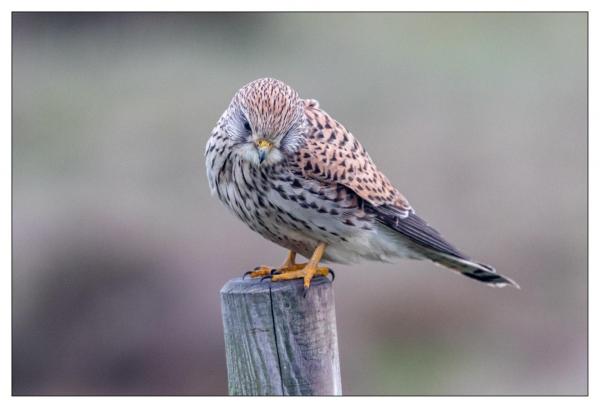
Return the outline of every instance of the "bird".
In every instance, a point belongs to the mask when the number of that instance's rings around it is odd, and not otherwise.
[[[297,91],[282,81],[272,78],[261,78],[246,84],[237,91],[212,131],[205,148],[205,164],[210,190],[226,207],[252,230],[288,251],[284,264],[275,268],[264,265],[255,268],[244,276],[268,278],[274,281],[301,279],[306,292],[314,276],[326,276],[334,271],[321,263],[353,264],[362,261],[392,262],[403,258],[430,261],[493,287],[520,286],[513,280],[497,273],[493,267],[473,260],[443,238],[440,233],[419,216],[402,194],[377,167],[363,146],[356,137],[322,108],[316,99],[302,99]],[[306,258],[308,262],[296,263],[297,253]]]

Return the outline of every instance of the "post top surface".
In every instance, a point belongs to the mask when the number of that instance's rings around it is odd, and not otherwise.
[[[230,294],[243,293],[247,294],[252,293],[268,293],[271,288],[272,292],[278,291],[299,290],[303,287],[303,279],[298,279],[283,281],[272,282],[269,280],[264,280],[262,281],[258,278],[248,278],[244,279],[240,277],[229,280],[221,290],[221,294]],[[312,279],[311,284],[311,288],[315,288],[324,285],[331,285],[331,281],[327,278],[322,276],[317,276]]]

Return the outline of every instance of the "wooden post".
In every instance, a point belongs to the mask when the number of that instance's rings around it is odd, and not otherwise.
[[[331,283],[326,277],[314,277],[307,295],[303,297],[303,280],[275,282],[239,278],[229,281],[221,290],[221,296],[229,390],[229,395],[341,395],[341,384],[333,291]]]

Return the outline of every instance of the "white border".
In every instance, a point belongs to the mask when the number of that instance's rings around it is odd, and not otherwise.
[[[327,0],[290,0],[286,2],[273,0],[256,0],[251,2],[224,0],[216,2],[201,2],[185,0],[171,0],[167,2],[158,0],[124,0],[120,1],[108,0],[103,2],[95,1],[88,1],[84,2],[72,0],[68,1],[64,0],[50,2],[41,0],[31,1],[7,1],[11,6],[8,10],[19,11],[554,11],[583,11],[592,9],[593,0],[575,0],[569,1],[543,0],[488,0],[484,2],[477,0],[424,0],[418,1],[394,0],[371,0],[367,2],[362,2],[354,0],[341,1]]]
[[[10,232],[11,220],[10,181],[11,157],[11,57],[11,11],[187,11],[266,10],[283,11],[330,10],[379,11],[386,10],[409,11],[590,11],[589,20],[590,123],[589,130],[590,163],[589,167],[590,187],[590,254],[597,254],[599,249],[594,232],[598,230],[598,218],[591,210],[597,202],[598,192],[594,182],[598,179],[599,168],[596,117],[598,112],[593,96],[597,94],[597,82],[592,74],[598,71],[598,31],[594,25],[596,21],[592,1],[540,1],[488,0],[484,2],[471,0],[453,1],[383,1],[373,0],[363,3],[350,0],[343,2],[304,0],[284,3],[280,1],[253,1],[250,5],[240,1],[221,1],[204,4],[190,1],[121,1],[108,0],[103,2],[91,1],[7,1],[8,7],[2,17],[2,53],[4,57],[2,89],[4,97],[2,110],[4,130],[0,147],[1,187],[4,192],[2,203],[0,245],[1,257],[4,267],[0,313],[3,329],[1,338],[2,366],[0,370],[0,383],[4,402],[19,406],[39,403],[51,406],[69,407],[84,404],[92,406],[143,404],[148,407],[176,404],[196,407],[200,404],[259,406],[283,404],[283,400],[279,398],[247,398],[207,397],[202,399],[179,397],[109,397],[93,398],[53,397],[11,397],[10,334],[10,310],[11,288],[10,281],[11,237]],[[316,399],[286,398],[285,407],[298,407],[316,403],[329,405],[374,403],[392,407],[401,404],[419,407],[440,404],[464,408],[485,406],[490,408],[499,407],[544,404],[544,408],[563,407],[567,405],[589,405],[599,388],[595,375],[598,367],[598,354],[592,346],[600,344],[597,320],[598,300],[590,296],[590,398],[572,397],[487,397],[407,397],[400,400],[396,397],[352,398],[322,398]],[[597,257],[590,256],[589,273],[590,293],[596,293],[598,266]]]

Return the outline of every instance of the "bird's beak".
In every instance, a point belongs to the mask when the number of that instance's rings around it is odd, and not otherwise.
[[[262,163],[272,148],[273,144],[269,141],[265,139],[260,139],[255,142],[255,144],[258,152],[259,162]]]

